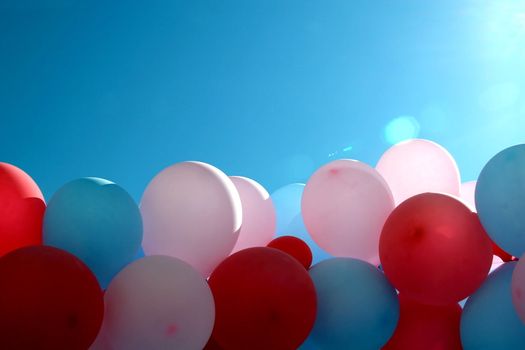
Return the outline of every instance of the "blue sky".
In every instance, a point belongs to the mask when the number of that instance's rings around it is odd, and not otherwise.
[[[498,0],[474,1],[390,1],[306,0],[228,1],[56,1],[2,0],[0,10],[0,160],[22,167],[36,180],[48,198],[66,181],[85,176],[103,177],[121,184],[138,200],[149,180],[162,168],[182,160],[201,160],[215,165],[229,174],[248,176],[262,183],[270,192],[285,184],[305,180],[315,168],[338,157],[360,159],[373,165],[389,145],[383,133],[388,122],[403,115],[419,124],[419,136],[437,141],[449,149],[458,162],[464,180],[475,179],[485,162],[502,148],[525,141],[525,1]]]

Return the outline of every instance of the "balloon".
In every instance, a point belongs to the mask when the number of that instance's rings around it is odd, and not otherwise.
[[[289,235],[297,237],[305,242],[311,249],[313,257],[313,264],[331,257],[328,253],[321,249],[313,240],[305,228],[301,212],[301,200],[305,184],[295,183],[283,187],[272,193],[271,197],[276,213],[276,230],[277,236],[284,236]]]
[[[456,196],[460,196],[460,180],[459,171],[455,161],[449,153],[441,146],[431,141],[422,139],[412,139],[397,144],[388,149],[381,157],[376,167],[378,171],[385,179],[389,185],[395,200],[396,205],[413,196],[421,193],[430,192],[434,192],[451,194]]]
[[[458,302],[473,293],[481,284],[488,274],[492,259],[492,246],[477,217],[465,204],[447,194],[425,193],[413,197],[400,204],[387,219],[381,235],[379,249],[382,267],[387,277],[396,288],[407,297],[426,304],[450,304]]]
[[[271,194],[271,198],[276,214],[276,231],[277,235],[288,234],[290,233],[288,227],[292,222],[301,212],[301,199],[305,185],[300,183],[293,183],[280,188]]]
[[[103,317],[103,301],[102,292],[94,275],[81,261],[71,254],[57,248],[42,246],[32,246],[18,249],[7,254],[0,259],[0,330],[0,349],[87,349],[97,336]]]
[[[321,262],[313,266],[309,272],[317,290],[318,304],[317,317],[311,335],[313,343],[318,345],[319,349],[327,350],[334,349],[344,349],[377,350],[386,343],[393,333],[399,318],[399,304],[396,292],[381,272],[373,266],[363,261],[350,258],[333,258]]]
[[[238,239],[233,251],[234,252],[250,247],[261,246],[266,246],[273,238],[275,234],[276,218],[272,202],[267,191],[259,184],[253,180],[245,177],[232,176],[230,178],[235,186],[239,194],[242,206],[242,224]]]
[[[493,254],[498,257],[504,262],[508,262],[516,259],[511,255],[506,252],[502,249],[495,243],[492,240]]]
[[[523,257],[519,260],[513,273],[511,288],[512,286],[512,300],[518,315],[524,324],[525,322],[525,260],[525,256],[521,256]]]
[[[187,262],[207,277],[220,262],[229,255],[237,241],[242,219],[242,208],[238,192],[230,179],[218,169],[208,164],[197,162],[182,162],[171,166],[158,173],[147,187],[143,195],[141,203],[141,210],[144,222],[144,231],[143,248],[146,255],[161,254],[179,258]]]
[[[212,331],[215,316],[213,296],[204,278],[188,264],[176,258],[165,256],[149,256],[132,263],[122,270],[113,280],[106,291],[104,299],[106,307],[103,328],[114,350],[173,349],[201,350],[208,340]]]
[[[306,243],[300,239],[296,237],[292,236],[281,236],[271,241],[268,245],[268,247],[277,249],[282,251],[288,254],[293,257],[303,265],[307,270],[310,268],[312,261],[312,254],[310,249]]]
[[[494,242],[504,250],[514,256],[518,257],[525,253],[525,153],[525,143],[505,149],[493,157],[482,170],[477,183],[475,196],[476,206],[482,224]]]
[[[475,202],[475,195],[476,181],[466,182],[461,184],[461,198],[465,204],[467,204],[472,211],[476,213]],[[505,262],[512,261],[513,257],[502,249],[496,244],[492,241],[493,249],[493,254],[501,259]]]
[[[492,350],[525,349],[525,326],[520,320],[512,304],[511,289],[511,281],[516,262],[509,262],[492,272],[481,287],[468,299],[462,314],[460,327],[463,350]]]
[[[420,350],[424,349],[445,350],[462,350],[460,335],[460,321],[462,309],[458,304],[452,304],[440,306],[425,305],[412,300],[401,294],[399,295],[400,307],[400,318],[396,329],[393,336],[382,349],[385,350]]]
[[[12,165],[0,162],[0,256],[5,254],[18,248],[30,245],[39,245],[42,241],[42,220],[46,205],[41,191],[31,177],[20,169]]]
[[[97,277],[101,285],[105,288],[118,271],[131,262],[139,250],[142,238],[142,220],[138,207],[132,198],[124,189],[110,181],[98,178],[81,178],[70,182],[61,187],[53,196],[50,201],[44,217],[43,235],[45,244],[63,249],[75,255],[88,265]]]
[[[114,349],[111,345],[109,337],[103,329],[101,329],[94,342],[89,348],[89,350],[114,350]]]
[[[302,213],[305,225],[312,238],[325,250],[335,256],[340,256],[358,258],[377,265],[379,261],[378,256],[378,245],[381,229],[386,219],[395,206],[392,195],[386,183],[376,170],[365,164],[357,161],[343,159],[334,161],[318,169],[309,180],[305,188],[302,200]]]
[[[466,205],[467,204],[472,211],[476,212],[475,203],[475,193],[476,181],[470,181],[468,182],[462,183],[460,189],[460,196]]]
[[[276,249],[264,247],[256,247],[240,251],[227,258],[214,270],[209,279],[209,284],[214,296],[216,305],[216,320],[213,332],[213,337],[220,347],[230,350],[258,349],[295,350],[306,339],[315,321],[316,307],[316,293],[312,281],[304,267],[296,260],[287,254]]]

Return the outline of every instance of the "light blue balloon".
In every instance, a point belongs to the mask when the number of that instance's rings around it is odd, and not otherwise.
[[[367,262],[350,258],[333,258],[321,262],[312,267],[309,272],[316,289],[318,300],[317,316],[311,335],[313,344],[324,350],[341,349],[378,350],[389,340],[395,330],[399,317],[399,302],[397,294],[384,275],[375,267]]]
[[[301,183],[293,183],[280,188],[271,194],[271,199],[276,212],[276,234],[279,236],[286,234],[288,227],[292,222],[301,212],[301,203],[302,195],[305,185]]]
[[[519,258],[525,251],[525,144],[521,144],[506,149],[497,154],[485,165],[477,181],[475,195],[475,204],[482,224],[489,235],[501,248]]]
[[[313,259],[312,264],[322,261],[332,256],[320,248],[313,240],[306,229],[302,218],[301,209],[301,205],[302,195],[305,185],[300,183],[294,183],[282,187],[273,193],[271,197],[276,213],[276,237],[289,235],[297,237],[307,243],[312,252]]]
[[[319,247],[311,237],[307,231],[304,224],[301,213],[288,225],[287,229],[283,230],[282,234],[278,234],[278,236],[289,235],[297,237],[304,241],[309,247],[312,253],[312,265],[327,259],[332,258],[332,256]]]
[[[143,249],[141,245],[139,248],[139,249],[132,260],[133,261],[139,260],[145,257],[145,254]]]
[[[97,277],[101,285],[104,289],[111,280],[124,266],[133,261],[140,248],[142,237],[142,221],[139,208],[129,194],[119,186],[107,180],[96,178],[83,178],[67,183],[56,192],[49,202],[44,216],[43,233],[44,244],[60,248],[70,252],[82,260],[93,272]]]
[[[512,304],[511,285],[512,274],[517,262],[508,262],[492,272],[483,284],[467,301],[463,309],[461,321],[461,339],[464,350],[494,350],[525,349],[525,326],[519,318]]]

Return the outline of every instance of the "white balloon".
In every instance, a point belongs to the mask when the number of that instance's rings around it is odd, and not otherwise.
[[[375,264],[379,264],[378,250],[379,240],[382,228],[388,216],[394,208],[394,200],[386,182],[376,170],[364,163],[355,160],[341,159],[329,163],[318,169],[307,182],[302,199],[302,213],[305,226],[311,236],[318,245],[327,252],[335,256],[356,258]]]
[[[105,293],[105,314],[101,332],[111,344],[112,350],[140,350],[173,349],[202,350],[212,333],[215,317],[215,307],[212,293],[206,281],[199,272],[181,260],[166,256],[149,256],[136,261],[129,265],[114,278]]]
[[[144,229],[143,248],[146,255],[162,254],[179,258],[187,262],[207,277],[219,263],[229,255],[237,241],[242,219],[242,208],[239,195],[232,182],[224,173],[211,165],[199,162],[182,162],[169,167],[157,174],[147,187],[143,195],[140,208],[143,218]]]
[[[231,176],[230,178],[234,184],[240,196],[242,207],[242,225],[237,242],[232,252],[233,253],[246,248],[260,246],[265,246],[274,238],[276,226],[276,220],[275,211],[269,193],[260,184],[253,180],[245,177]]]
[[[412,139],[397,144],[388,149],[381,157],[376,166],[376,168],[384,178],[388,184],[395,199],[396,205],[411,197],[421,193],[429,192],[444,193],[460,197],[460,177],[458,168],[454,159],[446,149],[434,142],[423,139]]]
[[[476,181],[470,181],[461,184],[460,192],[461,196],[461,199],[469,206],[472,211],[476,212],[475,203],[475,193]]]

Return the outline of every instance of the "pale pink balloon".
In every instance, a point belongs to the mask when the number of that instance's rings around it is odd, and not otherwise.
[[[315,242],[323,249],[334,256],[357,258],[375,264],[379,264],[378,251],[379,237],[384,223],[394,207],[394,200],[386,182],[374,168],[355,160],[336,160],[322,167],[315,172],[306,184],[302,199],[302,212],[305,226]]]
[[[455,161],[448,151],[438,144],[428,140],[420,139],[413,139],[396,144],[388,149],[381,157],[376,167],[379,172],[385,179],[389,185],[395,200],[396,205],[413,196],[422,193],[429,192],[444,193],[454,195],[460,198],[460,177],[458,168]]]
[[[491,267],[489,273],[490,273],[498,268],[505,263],[501,258],[495,255],[494,254]]]
[[[89,350],[114,350],[112,346],[111,345],[110,341],[104,330],[104,328],[101,328],[97,337],[93,344],[89,347]]]
[[[475,203],[475,193],[476,181],[468,181],[470,182],[465,182],[461,184],[460,190],[461,198],[471,209],[474,212],[476,212]]]
[[[199,272],[181,260],[166,256],[148,256],[132,263],[122,270],[111,282],[104,296],[105,311],[102,329],[113,350],[176,349],[199,350],[203,349],[211,334],[215,318],[215,307],[212,293],[206,281]]]
[[[265,246],[274,238],[276,226],[276,217],[274,208],[269,193],[260,184],[253,180],[245,177],[231,176],[230,178],[235,186],[239,194],[242,206],[242,223],[241,228],[237,242],[232,252],[233,253],[246,248],[260,246]]]
[[[219,263],[229,255],[237,241],[242,219],[242,209],[239,195],[232,182],[225,174],[218,169],[208,164],[197,162],[182,162],[169,167],[160,172],[148,185],[143,195],[140,207],[144,224],[143,248],[146,255],[162,254],[179,258],[187,262],[207,277]]]
[[[512,298],[514,306],[520,319],[525,323],[525,254],[519,260],[513,272],[511,287],[512,293]]]

